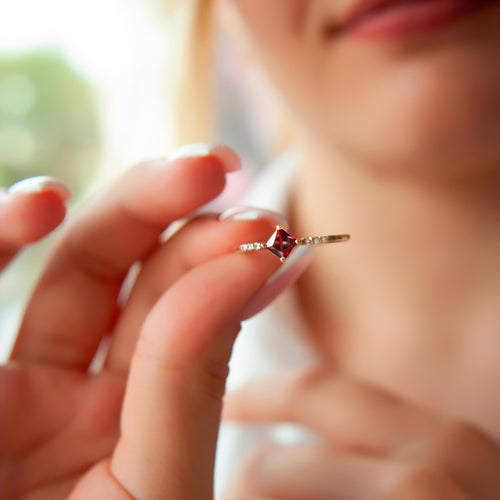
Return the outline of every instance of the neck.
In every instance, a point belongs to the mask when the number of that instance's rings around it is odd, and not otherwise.
[[[500,291],[500,179],[440,181],[410,179],[408,175],[384,174],[366,168],[308,152],[296,185],[293,221],[295,234],[351,233],[351,242],[319,247],[314,262],[298,287],[308,322],[331,359],[348,370],[369,374],[376,363],[382,372],[400,361],[399,370],[411,372],[411,358],[444,356],[443,349],[460,355],[470,347],[471,339],[492,336],[496,339],[500,323],[498,308]],[[495,340],[499,353],[500,341]]]

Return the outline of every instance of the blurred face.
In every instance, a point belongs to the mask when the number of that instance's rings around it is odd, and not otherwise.
[[[440,0],[386,1],[383,9],[378,1],[353,0],[232,0],[239,11],[261,62],[303,128],[311,133],[325,151],[332,148],[347,160],[354,160],[382,169],[395,169],[412,173],[421,172],[443,175],[469,175],[500,166],[500,0]]]

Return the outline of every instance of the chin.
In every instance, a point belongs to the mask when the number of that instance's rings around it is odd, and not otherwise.
[[[488,69],[477,64],[465,65],[458,56],[455,60],[439,60],[427,65],[415,64],[402,69],[398,74],[386,74],[361,95],[365,97],[350,101],[354,103],[351,109],[343,109],[342,120],[336,120],[337,114],[332,111],[328,126],[331,132],[330,141],[347,155],[353,155],[366,164],[381,170],[446,178],[477,176],[493,171],[500,175],[500,71],[490,62]]]
[[[482,113],[478,110],[474,113],[468,113],[458,108],[449,111],[442,105],[426,111],[419,108],[415,113],[405,112],[403,121],[399,116],[383,115],[366,126],[363,133],[359,133],[355,142],[351,143],[351,151],[357,151],[358,156],[365,156],[366,164],[371,164],[380,169],[410,173],[416,173],[448,178],[481,175],[495,168],[500,175],[500,113],[493,117],[489,112]]]

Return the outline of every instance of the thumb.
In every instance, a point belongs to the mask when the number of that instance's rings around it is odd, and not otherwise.
[[[243,309],[250,299],[263,285],[279,264],[272,255],[240,255],[235,253],[221,257],[197,267],[185,275],[161,297],[145,321],[133,359],[124,402],[121,425],[121,437],[112,459],[111,470],[116,478],[133,497],[143,500],[166,498],[170,500],[213,499],[213,468],[225,383],[232,346],[239,329]]]

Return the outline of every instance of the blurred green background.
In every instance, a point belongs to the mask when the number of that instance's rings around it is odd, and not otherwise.
[[[64,181],[74,193],[69,205],[70,216],[92,191],[135,161],[167,154],[169,135],[166,107],[164,101],[169,45],[164,20],[158,15],[157,0],[88,0],[82,3],[71,0],[17,0],[2,6],[0,17],[0,187],[7,187],[24,178],[41,175],[51,175]],[[29,294],[40,272],[53,240],[52,236],[21,252],[0,278],[0,363],[8,355]]]
[[[0,186],[7,187],[24,178],[40,175],[51,175],[64,181],[71,189],[76,200],[81,195],[92,178],[98,165],[101,152],[101,136],[97,97],[91,83],[72,66],[60,51],[48,48],[38,49],[16,54],[0,53]],[[0,284],[0,361],[8,354],[24,301],[46,255],[49,241],[45,241],[40,245],[34,246],[24,253],[2,278]]]
[[[14,56],[0,54],[0,185],[7,186],[21,179],[37,175],[52,175],[65,181],[76,195],[88,183],[98,162],[100,147],[100,138],[96,96],[89,82],[70,65],[63,55],[53,50],[45,49]]]
[[[184,53],[176,35],[177,24],[171,17],[165,0],[91,0],[82,3],[71,0],[17,0],[3,6],[0,16],[0,189],[30,176],[51,175],[64,181],[74,193],[69,208],[70,215],[97,188],[137,161],[167,156],[175,144],[176,122],[172,104],[175,100],[172,77]],[[214,90],[214,132],[207,140],[232,146],[243,156],[245,169],[232,176],[224,194],[210,208],[218,211],[238,203],[260,167],[267,163],[274,141],[278,112],[273,112],[274,98],[231,36],[222,29],[216,39]],[[50,237],[23,251],[0,277],[0,363],[8,355],[29,294],[38,276],[52,241]]]

